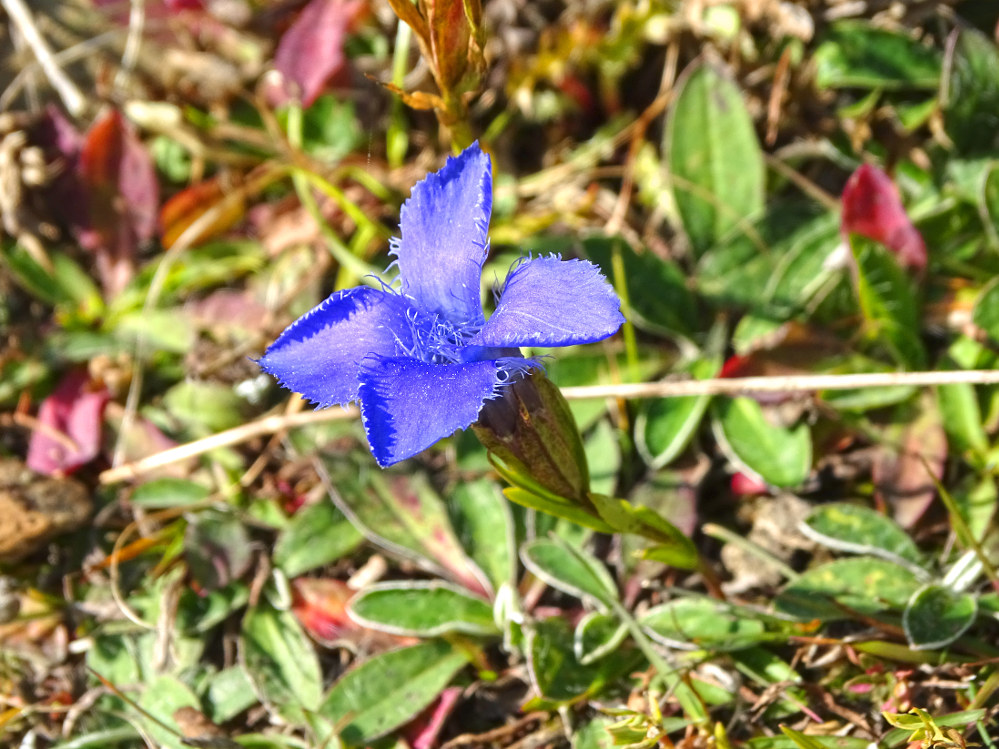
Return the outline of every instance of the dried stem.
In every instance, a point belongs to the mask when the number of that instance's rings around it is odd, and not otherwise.
[[[0,4],[23,37],[26,44],[30,47],[45,75],[62,100],[68,112],[75,117],[80,116],[86,108],[86,99],[76,86],[59,66],[47,43],[39,31],[27,6],[22,0],[0,0]]]
[[[812,375],[696,380],[685,380],[599,386],[566,387],[561,390],[565,398],[571,400],[613,398],[636,399],[712,395],[734,396],[765,392],[801,393],[814,391],[896,386],[927,386],[953,384],[999,384],[999,370],[966,370],[876,373],[837,375]],[[203,454],[212,450],[242,443],[258,437],[302,426],[357,417],[357,408],[274,415],[125,464],[104,471],[100,476],[101,484],[111,484],[138,477],[153,470]]]

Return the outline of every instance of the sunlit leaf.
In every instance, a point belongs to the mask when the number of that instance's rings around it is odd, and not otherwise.
[[[728,77],[710,65],[700,65],[687,74],[668,117],[664,140],[674,198],[682,225],[695,251],[700,254],[752,217],[764,209],[764,169],[762,153],[741,91]]]

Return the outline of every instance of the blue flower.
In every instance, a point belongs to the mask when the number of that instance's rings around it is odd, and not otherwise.
[[[560,346],[599,341],[613,334],[623,322],[616,294],[597,268],[589,262],[550,256],[525,258],[509,272],[493,314],[486,321],[480,299],[480,274],[490,248],[487,233],[491,209],[491,161],[475,143],[417,185],[401,210],[401,238],[391,243],[400,282],[398,290],[383,283],[381,288],[359,287],[338,291],[287,328],[258,361],[262,369],[321,408],[357,400],[373,455],[383,468],[412,456],[477,419],[484,402],[537,363],[520,356],[520,346]]]

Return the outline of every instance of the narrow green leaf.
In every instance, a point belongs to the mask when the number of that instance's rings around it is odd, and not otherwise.
[[[315,710],[319,706],[321,698],[321,674],[314,647],[292,614],[262,604],[249,610],[243,620],[242,637],[242,653],[247,674],[255,686],[259,696],[274,707],[289,720],[302,723],[306,712]]]
[[[571,546],[554,535],[551,539],[536,539],[523,545],[521,549],[521,558],[528,570],[553,587],[580,598],[584,598],[602,606],[608,606],[617,596],[617,587],[602,563],[585,552]]]
[[[487,576],[496,590],[505,583],[511,583],[515,578],[517,564],[516,555],[515,528],[510,506],[495,481],[487,479],[460,482],[448,499],[448,508],[457,537],[470,557]]]
[[[318,711],[320,716],[330,721],[345,744],[352,746],[364,744],[384,735],[413,718],[435,699],[468,660],[468,653],[453,648],[446,640],[433,640],[375,656],[349,671],[334,684]]]
[[[468,557],[456,536],[443,501],[422,473],[407,475],[388,473],[370,473],[362,483],[351,467],[337,474],[331,460],[323,461],[335,478],[330,484],[337,488],[330,496],[361,533],[374,542],[405,558],[411,559],[477,593],[487,594],[488,582],[482,572]]]
[[[762,211],[764,206],[764,167],[762,153],[740,89],[725,75],[710,65],[701,65],[690,71],[680,85],[680,91],[668,117],[664,138],[664,151],[667,155],[674,200],[683,228],[698,256],[735,229],[743,227],[749,218]]]
[[[605,533],[613,533],[614,529],[605,522],[568,501],[556,501],[548,497],[515,487],[503,489],[503,494],[511,501],[522,506],[539,511],[557,518],[568,520],[581,526]]]
[[[857,265],[855,280],[860,308],[873,336],[885,347],[897,363],[908,369],[919,369],[925,366],[926,353],[920,337],[921,319],[912,281],[887,249],[865,238],[854,235],[850,239],[854,258]]]
[[[349,610],[351,617],[363,625],[395,634],[422,637],[432,637],[451,632],[459,632],[475,635],[494,635],[499,633],[494,621],[492,605],[456,587],[439,581],[383,582],[369,586],[351,600]]]
[[[995,278],[983,289],[976,301],[972,315],[973,322],[984,331],[995,341],[999,341],[999,278]]]

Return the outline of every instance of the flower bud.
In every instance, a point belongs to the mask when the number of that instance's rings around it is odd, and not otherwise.
[[[559,497],[590,507],[588,466],[579,431],[568,405],[558,388],[539,370],[533,370],[530,374],[505,387],[497,398],[487,400],[472,428],[480,441],[492,454],[504,463],[509,472]]]

